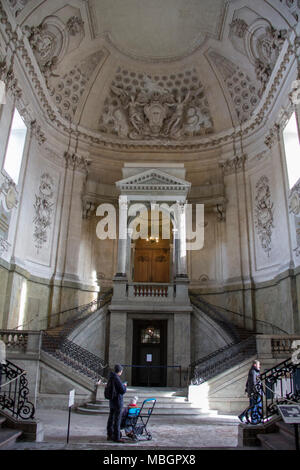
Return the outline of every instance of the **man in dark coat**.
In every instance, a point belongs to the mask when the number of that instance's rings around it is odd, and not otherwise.
[[[262,395],[260,375],[260,362],[257,360],[255,360],[252,365],[248,373],[245,391],[249,398],[249,407],[245,410],[239,415],[239,419],[243,422],[250,422],[253,424],[257,424],[261,421],[262,415]]]
[[[111,385],[112,394],[111,392],[112,397],[109,401],[110,411],[107,423],[107,440],[110,440],[121,443],[126,441],[121,439],[120,427],[122,414],[123,404],[123,396],[126,392],[126,388],[127,384],[122,384],[120,377],[123,371],[122,365],[116,364],[114,368],[114,372],[111,372],[107,383]]]
[[[245,392],[247,393],[250,400],[250,406],[254,406],[254,399],[257,394],[260,390],[259,391],[259,386],[261,382],[260,379],[260,362],[257,360],[255,360],[252,366],[249,371],[248,375],[248,379],[247,379]]]

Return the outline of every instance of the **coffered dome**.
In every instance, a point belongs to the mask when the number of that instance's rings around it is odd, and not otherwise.
[[[293,26],[297,22],[298,8],[287,2],[276,0],[273,6],[257,0],[250,2],[243,0],[201,0],[152,0],[117,0],[113,2],[106,0],[71,1],[67,4],[61,0],[47,2],[29,1],[8,2],[17,21],[28,40],[46,83],[54,112],[67,129],[70,122],[91,142],[107,148],[130,149],[140,148],[193,150],[226,140],[242,125],[249,130],[262,123],[267,116],[261,114],[267,95],[267,88],[274,78],[282,56],[293,36]]]

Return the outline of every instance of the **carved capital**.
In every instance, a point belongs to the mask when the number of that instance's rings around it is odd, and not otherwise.
[[[226,220],[226,209],[225,204],[217,204],[213,209],[216,214],[217,218],[217,221],[221,222],[225,222]]]
[[[84,173],[88,173],[88,168],[91,162],[87,158],[74,153],[64,152],[64,156],[66,163],[67,168],[84,172]]]
[[[9,242],[5,239],[2,237],[0,237],[0,256],[2,256],[4,252],[8,251],[8,250],[10,246]]]
[[[266,146],[270,149],[279,141],[280,125],[276,123],[275,123],[271,129],[269,131],[264,141]]]
[[[39,145],[43,145],[46,140],[45,134],[44,133],[41,128],[41,126],[37,124],[36,120],[32,120],[34,121],[31,121],[30,126],[32,133],[36,139]]]
[[[245,163],[247,159],[247,156],[248,155],[244,154],[240,156],[236,155],[233,159],[228,159],[224,162],[222,162],[218,165],[223,169],[224,175],[229,175],[235,173],[244,169]]]

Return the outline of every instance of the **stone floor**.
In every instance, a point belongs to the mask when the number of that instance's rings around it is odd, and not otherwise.
[[[152,450],[164,450],[179,449],[183,450],[200,449],[238,449],[238,430],[239,420],[234,416],[220,416],[212,418],[206,418],[194,416],[152,416],[146,428],[152,435],[152,440],[146,440],[135,442],[128,440],[124,445],[106,441],[106,427],[107,415],[83,415],[75,412],[71,413],[69,444],[67,444],[68,411],[56,410],[39,410],[36,417],[44,424],[44,441],[39,443],[17,442],[15,450],[112,450],[119,449]]]

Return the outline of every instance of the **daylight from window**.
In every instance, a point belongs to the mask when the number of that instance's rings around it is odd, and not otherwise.
[[[292,188],[300,177],[300,148],[297,123],[295,113],[293,113],[285,128],[283,132],[283,136],[287,167],[289,183],[289,188]]]
[[[25,141],[27,129],[25,124],[20,115],[16,108],[15,109],[11,127],[5,158],[4,165],[4,169],[17,185],[18,182],[22,159]]]

